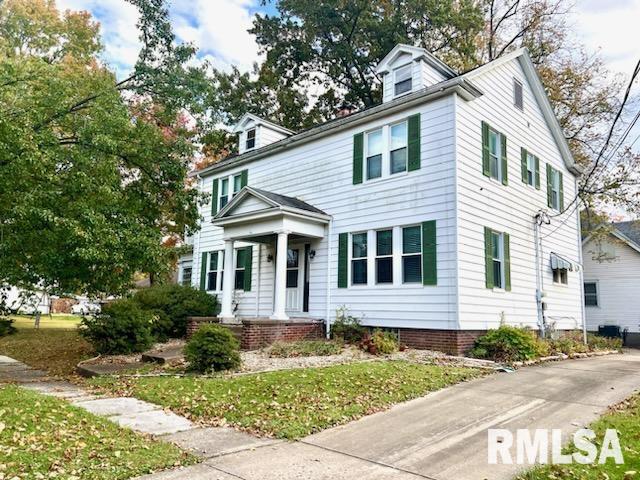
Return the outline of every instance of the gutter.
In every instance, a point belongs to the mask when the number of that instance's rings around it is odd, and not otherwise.
[[[342,118],[331,120],[323,124],[273,143],[254,151],[237,156],[210,166],[204,169],[190,173],[188,177],[199,176],[206,176],[225,169],[241,165],[292,148],[328,135],[354,127],[374,119],[386,116],[411,107],[455,93],[464,99],[470,101],[483,95],[482,91],[464,77],[456,77],[383,104],[378,105]]]

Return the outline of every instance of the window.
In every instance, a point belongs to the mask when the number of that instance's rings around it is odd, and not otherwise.
[[[535,163],[536,163],[535,156],[528,152],[526,154],[526,176],[527,184],[534,187],[536,186]]]
[[[422,251],[421,226],[411,226],[402,228],[402,239],[403,243],[402,254],[402,267],[403,283],[422,283]]]
[[[249,253],[248,249],[243,248],[236,250],[236,258],[235,279],[234,288],[238,290],[244,290],[245,266],[248,259],[247,256]]]
[[[220,193],[220,197],[219,201],[220,205],[219,209],[221,210],[228,203],[229,199],[229,182],[228,178],[223,178],[225,179],[221,179]]]
[[[207,279],[207,291],[218,291],[222,289],[222,269],[224,252],[210,252],[209,257]]]
[[[491,231],[492,249],[493,279],[495,288],[504,288],[505,283],[504,280],[504,237],[502,233]]]
[[[585,306],[599,306],[598,297],[598,290],[596,282],[584,282],[584,300]]]
[[[286,284],[286,288],[298,288],[299,266],[299,249],[287,249],[287,263]]]
[[[182,269],[180,283],[184,286],[188,286],[191,284],[192,276],[192,266],[183,266]]]
[[[560,176],[558,171],[552,168],[550,169],[551,177],[550,181],[551,193],[551,202],[550,206],[554,209],[560,211]]]
[[[391,137],[390,142],[390,173],[393,174],[405,171],[407,170],[407,145],[408,141],[407,128],[407,121],[390,126],[390,133]]]
[[[389,230],[376,231],[376,283],[380,284],[387,283],[393,283],[393,231],[389,229]]]
[[[238,174],[233,177],[233,195],[234,195],[241,190],[242,186],[242,174]]]
[[[489,129],[489,176],[497,180],[502,181],[501,161],[502,153],[502,145],[501,134],[492,129]]]
[[[366,163],[367,179],[372,179],[382,177],[382,153],[383,149],[382,140],[383,138],[381,129],[375,131],[371,132],[366,135],[367,141],[366,146],[367,150]]]
[[[562,284],[567,285],[568,283],[568,270],[566,269],[553,269],[553,283],[558,284]]]
[[[521,82],[516,79],[514,79],[514,104],[518,109],[523,110],[524,106],[523,105],[523,86]]]
[[[367,284],[367,232],[362,233],[357,233],[352,235],[352,254],[351,269],[352,285]]]
[[[246,133],[246,150],[254,149],[255,145],[256,133],[256,129],[255,128],[248,130]]]
[[[394,70],[394,95],[396,96],[412,91],[412,64],[408,64]]]

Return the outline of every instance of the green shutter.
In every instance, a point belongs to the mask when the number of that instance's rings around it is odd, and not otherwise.
[[[505,291],[511,291],[511,282],[510,259],[510,237],[508,233],[503,233],[504,249],[504,257],[505,279]]]
[[[502,185],[508,185],[508,172],[507,149],[507,139],[504,134],[500,134],[501,144],[502,178]]]
[[[200,277],[200,290],[206,291],[206,280],[207,274],[206,276],[207,268],[207,260],[208,252],[202,252],[201,256]]]
[[[423,285],[437,285],[437,256],[436,233],[436,222],[434,219],[433,221],[422,222],[422,255]]]
[[[562,213],[564,210],[564,200],[563,179],[563,173],[558,171],[559,179],[559,209]]]
[[[243,287],[244,291],[251,291],[252,281],[252,275],[253,253],[253,246],[244,247],[246,251],[244,269],[245,267],[244,280],[244,285]]]
[[[528,183],[528,179],[527,158],[527,151],[525,148],[521,148],[521,176],[522,182],[527,183]]]
[[[536,189],[540,190],[540,161],[538,157],[536,155],[535,160],[535,185]]]
[[[483,121],[482,124],[482,168],[484,176],[490,176],[490,160],[489,137],[489,125]]]
[[[363,179],[363,135],[364,134],[360,133],[353,136],[353,185],[362,183]]]
[[[348,283],[347,274],[348,268],[348,233],[340,233],[339,236],[338,259],[338,288],[346,288]]]
[[[547,192],[547,201],[548,207],[552,208],[552,167],[547,162],[546,166],[546,170]]]
[[[421,165],[421,157],[420,114],[416,114],[408,118],[408,171],[412,171],[420,169]]]
[[[212,185],[211,208],[211,213],[212,217],[216,215],[218,210],[218,189],[219,181],[216,177],[213,181]]]
[[[492,289],[494,287],[493,268],[492,245],[492,231],[490,228],[484,227],[485,247],[485,278],[486,288]]]
[[[241,188],[247,186],[248,182],[248,170],[246,169],[242,171],[241,172]]]

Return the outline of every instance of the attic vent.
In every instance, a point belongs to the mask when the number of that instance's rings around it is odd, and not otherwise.
[[[516,79],[514,79],[514,104],[518,109],[523,110],[523,86],[521,82]]]

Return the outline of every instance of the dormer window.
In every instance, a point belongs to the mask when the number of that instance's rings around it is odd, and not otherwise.
[[[394,70],[394,95],[397,96],[412,91],[412,64],[408,64]]]
[[[246,150],[249,150],[254,148],[255,147],[256,135],[256,129],[254,128],[246,131]]]

